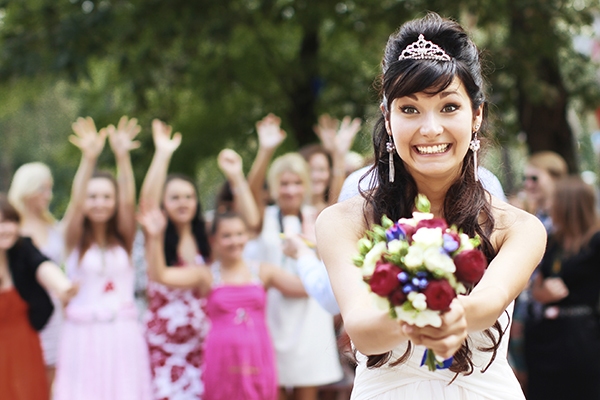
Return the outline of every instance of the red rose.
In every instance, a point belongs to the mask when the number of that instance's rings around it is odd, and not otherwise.
[[[443,280],[432,280],[422,292],[426,297],[427,305],[429,309],[442,311],[447,309],[452,301],[457,296],[454,290],[447,280]]]
[[[401,286],[399,286],[390,293],[388,297],[389,301],[395,306],[400,306],[407,300],[407,296],[403,291]]]
[[[456,266],[456,270],[455,274],[458,281],[469,286],[478,283],[482,277],[487,266],[487,260],[484,254],[480,250],[474,249],[472,250],[466,250],[459,253],[453,260]]]
[[[407,241],[410,243],[412,242],[412,235],[416,232],[416,228],[414,226],[406,224],[402,224],[402,223],[398,225],[402,228],[402,230],[405,232]]]
[[[437,228],[441,228],[443,232],[448,228],[447,222],[444,219],[440,218],[433,218],[431,219],[421,220],[417,223],[416,230],[417,230],[424,227],[425,228],[431,228],[429,229]]]
[[[372,292],[384,297],[388,296],[394,289],[400,285],[397,275],[402,271],[399,267],[389,263],[382,263],[377,265],[369,281]]]

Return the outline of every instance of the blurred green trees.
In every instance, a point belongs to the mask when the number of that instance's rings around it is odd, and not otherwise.
[[[311,129],[320,113],[327,112],[340,117],[347,114],[372,120],[378,113],[377,74],[386,39],[402,22],[431,10],[460,21],[469,30],[488,61],[496,140],[505,145],[514,141],[518,133],[524,132],[529,150],[553,149],[564,155],[573,169],[577,168],[575,140],[567,122],[567,108],[576,98],[582,110],[598,106],[599,84],[595,74],[598,67],[572,49],[572,37],[590,24],[599,7],[596,0],[494,0],[433,1],[419,0],[263,0],[68,0],[0,0],[0,190],[6,190],[11,172],[23,162],[38,160],[48,162],[57,175],[58,211],[66,198],[79,155],[67,142],[71,122],[79,115],[92,115],[99,125],[115,123],[122,114],[138,117],[144,129],[140,136],[144,146],[133,155],[139,184],[153,152],[149,125],[153,117],[163,119],[184,134],[184,140],[174,159],[172,169],[192,175],[219,179],[212,159],[223,147],[230,147],[241,153],[248,169],[256,148],[254,123],[271,111],[282,117],[288,137],[281,152],[317,140]],[[370,124],[366,124],[355,148],[362,152],[368,152]],[[109,153],[101,161],[105,166],[113,163]]]

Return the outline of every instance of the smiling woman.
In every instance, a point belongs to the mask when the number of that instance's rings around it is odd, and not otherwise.
[[[122,117],[116,127],[111,125],[99,131],[90,117],[78,119],[72,126],[74,134],[69,140],[81,150],[82,158],[73,183],[70,202],[63,220],[67,257],[66,264],[67,274],[79,283],[80,290],[64,310],[65,319],[59,345],[54,400],[85,399],[92,392],[97,399],[129,398],[143,400],[151,397],[148,353],[137,320],[137,311],[134,301],[134,274],[130,254],[135,233],[135,187],[129,152],[140,145],[134,139],[140,129],[136,120]],[[117,179],[106,173],[94,173],[96,162],[104,147],[107,135],[117,163]]]
[[[347,331],[357,351],[358,364],[352,399],[426,398],[484,400],[524,399],[520,386],[506,360],[507,330],[514,299],[523,289],[545,250],[545,230],[536,218],[507,204],[488,193],[477,179],[477,154],[480,144],[478,135],[485,132],[486,100],[478,50],[460,25],[432,13],[423,18],[408,22],[389,38],[382,63],[381,90],[381,116],[374,128],[373,137],[375,160],[372,170],[377,174],[378,186],[348,200],[325,209],[317,220],[317,245],[328,271]],[[351,262],[358,240],[385,216],[393,221],[412,217],[418,193],[430,199],[432,216],[444,219],[470,237],[479,236],[481,249],[489,263],[482,278],[471,291],[454,299],[441,315],[441,327],[419,327],[395,320],[374,305],[359,270]],[[445,359],[453,357],[449,368],[432,371],[419,367],[426,348]]]

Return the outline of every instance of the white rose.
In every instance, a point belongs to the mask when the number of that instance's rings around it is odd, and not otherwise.
[[[440,270],[446,273],[454,273],[456,270],[456,268],[452,258],[438,248],[430,247],[425,250],[423,258],[426,268],[430,271]]]
[[[415,325],[419,327],[431,326],[438,328],[442,325],[442,320],[439,311],[435,311],[427,309],[418,312],[415,318]]]
[[[407,253],[404,258],[404,263],[407,268],[416,268],[422,265],[424,261],[424,253],[422,248],[418,246],[410,246]]]
[[[421,311],[425,310],[427,308],[426,297],[423,293],[412,292],[411,291],[407,297],[408,299],[416,310]]]
[[[379,242],[366,254],[364,260],[362,268],[361,268],[363,276],[370,276],[373,274],[376,264],[381,258],[382,254],[387,250],[386,242]]]
[[[413,241],[418,245],[424,248],[431,247],[441,247],[443,244],[443,234],[441,228],[419,228],[412,236]]]
[[[459,235],[461,244],[460,245],[460,251],[466,250],[470,250],[474,249],[474,248],[470,240],[469,241],[469,236],[466,234],[462,233]]]
[[[395,254],[399,254],[403,246],[403,242],[397,239],[395,239],[387,243],[387,248],[389,252],[390,253]]]
[[[433,217],[435,216],[431,213],[413,212],[413,220],[416,221],[415,225],[416,227],[416,223],[417,223],[422,220],[427,220],[435,218]]]

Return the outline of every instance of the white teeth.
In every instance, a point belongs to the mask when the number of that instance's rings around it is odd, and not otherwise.
[[[427,146],[416,146],[416,147],[419,152],[420,153],[425,154],[429,154],[442,153],[446,151],[449,145],[447,144],[439,144],[441,145]]]

